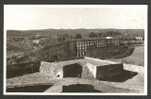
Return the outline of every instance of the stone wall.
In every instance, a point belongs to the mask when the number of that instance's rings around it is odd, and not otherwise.
[[[74,70],[73,71],[71,67],[71,69],[72,71],[65,71],[63,69],[66,69],[63,67],[72,65],[77,64],[81,65],[82,69],[82,71],[80,75],[81,75],[81,78],[92,79],[94,79],[96,76],[96,68],[94,68],[92,64],[85,62],[87,63],[83,63],[82,60],[80,64],[80,62],[71,63],[64,65],[56,63],[52,62],[54,63],[46,62],[42,61],[41,64],[40,69],[39,71],[44,74],[49,76],[51,80],[52,79],[62,79],[64,76],[64,72],[66,72],[66,76],[67,74],[67,72],[72,73]]]
[[[85,64],[89,72],[88,71],[87,75],[90,75],[94,78],[96,78],[96,66],[92,64],[88,63]]]
[[[50,76],[53,79],[61,79],[65,77],[76,77],[88,79],[103,79],[107,77],[112,77],[118,75],[120,75],[121,72],[123,72],[123,64],[110,61],[106,60],[102,60],[95,58],[84,57],[86,58],[80,61],[76,60],[71,62],[70,61],[56,62],[51,63],[47,62],[41,62],[40,71],[40,72]]]
[[[44,62],[42,60],[40,68],[40,72],[50,76],[52,79],[62,79],[63,77],[63,71],[61,66],[57,65],[57,63],[54,63]]]
[[[107,80],[108,78],[112,78],[121,74],[122,74],[123,70],[124,72],[123,65],[124,64],[109,64],[107,65],[101,66],[97,66],[96,73],[96,78],[102,80]]]
[[[94,75],[93,75],[91,71],[90,73],[89,67],[88,69],[87,65],[86,63],[83,67],[82,76],[82,78],[87,79],[94,79]]]

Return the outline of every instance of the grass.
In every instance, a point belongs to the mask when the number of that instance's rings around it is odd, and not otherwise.
[[[144,46],[137,46],[132,54],[132,55],[129,56],[121,59],[113,59],[113,61],[120,61],[124,63],[137,65],[144,66]],[[112,60],[112,59],[111,58],[111,60]]]

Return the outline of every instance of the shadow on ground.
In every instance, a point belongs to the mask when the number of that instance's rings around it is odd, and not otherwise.
[[[7,88],[7,92],[43,92],[47,89],[53,85],[35,85],[33,86],[29,86],[21,87],[11,88]]]
[[[129,79],[130,79],[138,74],[139,73],[135,72],[125,70],[123,71],[119,74],[119,75],[107,77],[102,78],[104,79],[98,79],[101,80],[106,81],[119,82],[123,82]]]
[[[74,85],[64,86],[63,85],[63,90],[61,91],[66,92],[102,92],[93,88],[95,87],[91,86],[93,85],[85,84],[72,84]]]

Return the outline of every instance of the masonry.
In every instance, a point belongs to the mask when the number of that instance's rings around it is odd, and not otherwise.
[[[95,58],[92,58],[86,57],[82,59],[80,59],[67,61],[55,62],[50,63],[48,62],[41,62],[40,71],[40,72],[50,76],[50,79],[62,79],[68,77],[76,77],[81,78],[92,79],[105,80],[107,78],[113,77],[119,75],[123,70],[123,64],[119,63],[111,62],[110,63],[105,61],[106,60],[101,60],[99,59],[95,60]]]

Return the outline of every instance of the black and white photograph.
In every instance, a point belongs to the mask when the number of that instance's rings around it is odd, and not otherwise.
[[[3,75],[4,73],[3,82],[3,91],[4,95],[147,95],[147,40],[147,5],[81,5],[64,5],[66,4],[58,5],[13,5],[9,4],[4,6],[4,56]]]

